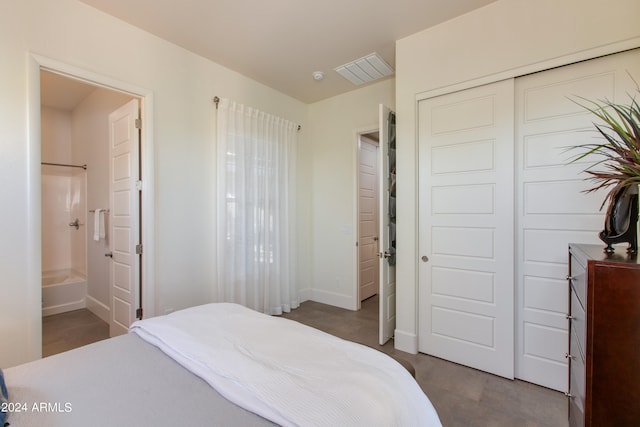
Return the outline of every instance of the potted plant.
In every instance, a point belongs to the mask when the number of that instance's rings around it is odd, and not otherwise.
[[[587,104],[579,104],[599,118],[599,123],[593,123],[603,141],[571,147],[586,150],[571,161],[575,162],[591,155],[599,155],[600,159],[584,171],[590,176],[585,179],[592,181],[596,184],[585,192],[589,192],[608,188],[609,190],[601,206],[609,202],[605,218],[605,226],[599,235],[600,239],[607,244],[605,251],[611,254],[614,250],[611,244],[626,242],[630,243],[627,252],[633,255],[637,253],[638,189],[640,182],[640,107],[637,100],[632,97],[628,106],[609,101],[595,102],[580,98]]]

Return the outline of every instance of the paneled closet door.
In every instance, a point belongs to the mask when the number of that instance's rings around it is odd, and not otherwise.
[[[509,378],[514,376],[514,144],[513,79],[424,100],[418,102],[419,152],[419,258],[419,351]]]
[[[568,243],[601,243],[597,236],[604,223],[604,214],[598,210],[607,191],[587,194],[581,192],[591,186],[581,171],[598,159],[590,159],[586,162],[568,165],[569,158],[576,152],[566,153],[566,147],[598,141],[592,122],[595,118],[571,100],[580,101],[578,97],[596,100],[606,99],[621,103],[628,103],[636,88],[627,72],[640,80],[640,51],[636,50],[545,71],[516,79],[515,94],[516,118],[517,207],[516,296],[516,377],[560,391],[567,391],[567,366],[565,358],[567,351],[567,251]]]

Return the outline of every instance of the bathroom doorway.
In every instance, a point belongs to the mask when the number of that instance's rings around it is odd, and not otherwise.
[[[139,98],[131,94],[94,84],[67,75],[40,69],[41,174],[42,276],[43,356],[55,353],[57,348],[65,350],[77,344],[82,345],[109,336],[109,323],[113,321],[115,304],[111,289],[113,277],[110,225],[110,191],[109,114],[134,99],[139,106]],[[138,306],[141,307],[141,281],[139,276],[136,289]],[[136,215],[137,230],[141,230],[142,215]]]

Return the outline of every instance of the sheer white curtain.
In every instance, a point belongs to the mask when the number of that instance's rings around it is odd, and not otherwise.
[[[277,314],[289,311],[299,306],[296,279],[296,254],[295,235],[296,225],[295,204],[297,124],[224,99],[220,99],[217,112],[218,207],[218,301],[235,302],[264,313]]]

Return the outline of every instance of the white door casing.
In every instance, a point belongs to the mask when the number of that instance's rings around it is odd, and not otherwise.
[[[361,134],[359,144],[359,161],[358,198],[359,222],[358,226],[359,280],[359,302],[378,293],[379,282],[378,253],[378,234],[379,230],[378,215],[378,143]]]
[[[380,103],[379,110],[379,162],[381,166],[379,176],[380,183],[379,188],[381,189],[379,201],[380,226],[379,235],[380,242],[379,265],[380,270],[379,279],[379,344],[382,345],[394,336],[396,321],[396,266],[390,264],[384,254],[389,252],[391,247],[390,236],[389,196],[391,183],[389,169],[389,117],[391,110]]]
[[[418,264],[419,286],[419,351],[509,378],[514,376],[514,218],[513,79],[419,101],[418,105],[419,173]]]
[[[560,391],[568,391],[568,379],[566,358],[568,338],[567,333],[567,251],[569,243],[587,243],[602,244],[597,236],[604,224],[604,212],[598,211],[606,192],[582,193],[592,185],[584,180],[586,174],[580,173],[598,158],[588,158],[578,163],[568,164],[575,151],[567,152],[567,147],[596,142],[597,136],[593,123],[594,117],[574,101],[583,102],[578,97],[594,100],[609,100],[625,104],[635,92],[635,85],[627,72],[636,78],[640,77],[640,50],[631,51],[570,65],[518,78],[515,87],[516,125],[517,222],[516,297],[516,377]]]
[[[134,99],[109,115],[109,142],[110,158],[109,175],[110,189],[109,240],[112,257],[111,280],[111,302],[110,335],[114,336],[126,333],[130,324],[136,319],[136,310],[139,305],[139,266],[140,255],[136,253],[136,246],[139,242],[139,219],[140,215],[139,192],[136,188],[139,178],[139,148],[140,140],[136,122],[139,116],[138,100]]]

